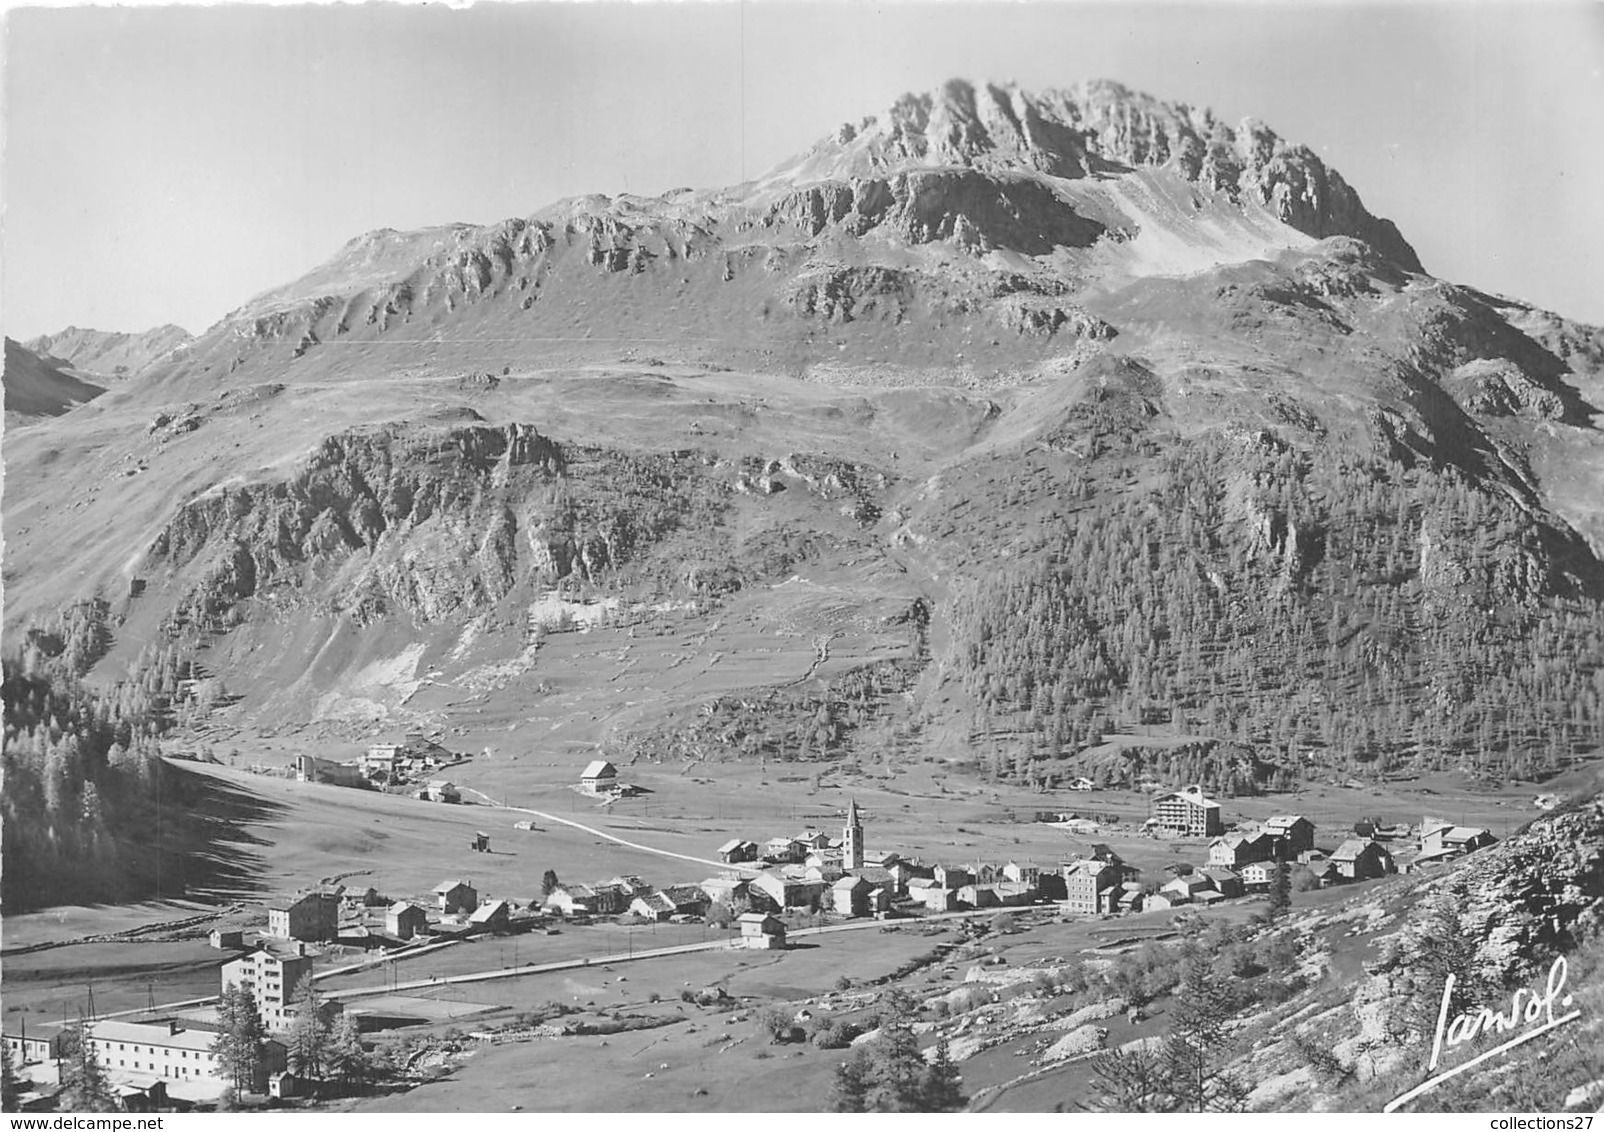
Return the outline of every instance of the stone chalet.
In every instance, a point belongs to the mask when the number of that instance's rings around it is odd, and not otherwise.
[[[433,890],[439,901],[440,911],[445,914],[470,913],[479,906],[479,898],[477,890],[465,880],[453,879],[441,882]]]
[[[1271,859],[1275,854],[1275,841],[1261,831],[1245,833],[1233,833],[1220,837],[1211,843],[1208,853],[1208,865],[1238,870],[1249,863]]]
[[[717,851],[718,858],[726,864],[733,864],[753,861],[757,859],[759,851],[759,847],[755,842],[738,838],[734,838],[722,845]]]
[[[909,898],[922,905],[931,912],[943,912],[955,910],[957,903],[957,891],[943,886],[933,878],[915,877],[908,881],[907,894]]]
[[[1037,891],[1035,885],[1023,882],[1002,880],[989,883],[966,885],[957,891],[958,902],[975,909],[995,907],[1021,907],[1033,903]]]
[[[1293,860],[1301,853],[1312,850],[1314,846],[1315,826],[1310,820],[1300,815],[1278,815],[1268,819],[1261,824],[1260,832],[1271,839],[1275,857],[1282,860]]]
[[[1065,886],[1065,901],[1070,911],[1091,915],[1112,911],[1111,903],[1115,892],[1124,883],[1121,866],[1111,861],[1101,861],[1094,858],[1085,858],[1064,867],[1062,874]]]
[[[291,939],[312,942],[335,939],[338,929],[341,890],[319,889],[302,891],[293,897],[284,898],[268,905],[268,923],[266,935],[278,939]]]
[[[1010,860],[1002,868],[1002,877],[1009,881],[1024,883],[1034,886],[1039,882],[1040,874],[1040,868],[1032,864],[1023,865]]]
[[[1270,889],[1274,881],[1275,872],[1278,866],[1275,862],[1266,862],[1260,861],[1245,866],[1239,871],[1244,890],[1252,892],[1262,892]]]
[[[1215,891],[1212,880],[1204,874],[1195,873],[1174,878],[1160,887],[1159,892],[1170,897],[1173,902],[1185,903],[1198,901],[1201,893]]]
[[[1136,882],[1124,882],[1109,894],[1109,911],[1115,914],[1133,913],[1143,910],[1145,897],[1140,884]]]
[[[638,888],[615,877],[614,880],[593,885],[592,890],[595,897],[595,913],[602,915],[612,915],[624,913],[634,898],[646,891],[650,891],[650,887],[644,885]]]
[[[741,946],[750,949],[785,949],[785,927],[783,922],[771,914],[755,912],[750,912],[741,915],[738,920],[741,931]]]
[[[576,883],[558,884],[548,895],[544,903],[545,908],[556,911],[565,916],[572,916],[578,914],[596,914],[598,910],[597,894],[594,888],[588,885]]]
[[[762,903],[776,910],[794,907],[806,907],[812,904],[827,887],[822,881],[813,881],[779,875],[771,871],[766,871],[751,880],[748,891],[749,897],[754,903]]]
[[[1203,875],[1211,881],[1215,890],[1225,897],[1230,898],[1238,897],[1244,894],[1244,880],[1239,874],[1229,869],[1221,868],[1209,868],[1204,870]]]
[[[775,863],[801,863],[806,857],[809,848],[797,839],[786,837],[775,837],[764,844],[762,852],[763,859]]]
[[[1480,827],[1457,826],[1426,818],[1422,823],[1420,837],[1420,853],[1416,860],[1417,864],[1423,861],[1439,860],[1459,856],[1494,843],[1496,839],[1488,830]]]
[[[498,932],[508,930],[511,908],[507,901],[498,899],[489,899],[477,907],[469,916],[468,921],[471,930],[478,932]]]
[[[851,917],[860,917],[869,914],[869,894],[873,886],[866,879],[856,876],[842,876],[832,884],[831,891],[833,910],[838,914]]]
[[[710,903],[731,905],[746,895],[750,881],[743,877],[722,876],[705,879],[701,882],[700,887]]]
[[[672,885],[661,890],[637,895],[630,904],[629,911],[637,916],[659,922],[665,921],[675,916],[705,916],[711,901],[701,887],[694,885]]]
[[[1135,881],[1140,877],[1141,869],[1126,864],[1116,851],[1104,843],[1093,843],[1087,856],[1094,860],[1114,865],[1120,869],[1122,876],[1122,881]]]
[[[393,937],[403,940],[428,934],[428,923],[426,910],[416,904],[408,902],[396,902],[386,909],[386,931]]]
[[[1331,855],[1330,860],[1339,875],[1346,881],[1360,881],[1382,876],[1397,871],[1391,856],[1387,849],[1374,840],[1353,838],[1346,841]]]

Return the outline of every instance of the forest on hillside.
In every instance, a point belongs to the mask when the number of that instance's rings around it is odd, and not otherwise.
[[[3,745],[4,790],[0,797],[5,868],[0,881],[0,901],[8,914],[65,901],[128,900],[152,892],[157,880],[140,869],[146,855],[131,848],[150,841],[158,817],[179,828],[189,819],[185,805],[170,805],[162,812],[164,786],[171,802],[176,790],[160,758],[158,737],[169,725],[189,664],[172,649],[146,649],[135,665],[133,678],[109,690],[90,689],[63,660],[76,649],[52,657],[30,638],[17,657],[4,658],[0,692],[5,714]]]
[[[1016,754],[992,756],[986,769],[999,778],[1047,784],[1080,771],[1074,757],[1108,733],[1167,723],[1174,732],[1224,739],[1222,757],[1170,768],[1136,762],[1129,776],[1180,774],[1228,793],[1285,785],[1311,765],[1364,775],[1453,766],[1500,777],[1543,778],[1604,739],[1604,614],[1597,563],[1575,535],[1510,496],[1450,467],[1427,469],[1380,457],[1310,455],[1263,436],[1177,442],[1140,490],[1079,488],[1085,500],[1052,527],[1029,562],[966,586],[950,603],[952,665],[975,706],[977,743],[1000,731],[1020,744]],[[1253,749],[1256,783],[1236,781],[1243,765],[1238,743]]]

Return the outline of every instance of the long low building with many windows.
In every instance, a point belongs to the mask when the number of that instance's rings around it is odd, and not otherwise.
[[[98,1021],[87,1026],[100,1065],[112,1081],[146,1083],[153,1078],[166,1080],[170,1094],[174,1083],[195,1086],[179,1094],[196,1097],[218,1094],[230,1083],[214,1047],[220,1034],[213,1030],[184,1028],[176,1018],[156,1022]],[[256,1092],[264,1088],[267,1075],[284,1071],[288,1051],[279,1041],[266,1040],[255,1087]]]

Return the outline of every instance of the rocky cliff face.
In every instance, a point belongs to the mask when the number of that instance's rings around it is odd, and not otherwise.
[[[174,572],[190,579],[188,592],[169,623],[223,627],[238,622],[240,603],[258,597],[281,606],[314,597],[318,576],[339,575],[334,604],[367,621],[394,606],[424,620],[435,620],[464,605],[484,606],[508,594],[520,575],[519,531],[539,528],[544,520],[533,492],[555,481],[566,468],[563,451],[531,426],[515,425],[411,431],[393,428],[326,437],[295,475],[284,481],[221,487],[183,505],[147,550],[145,570]]]
[[[140,570],[148,584],[176,581],[181,594],[164,627],[176,637],[190,628],[221,632],[246,620],[316,610],[348,615],[360,626],[397,614],[421,623],[459,621],[488,610],[517,590],[527,598],[561,585],[599,592],[696,595],[709,587],[738,588],[749,571],[732,565],[725,575],[711,568],[731,553],[719,526],[730,499],[739,489],[733,468],[692,450],[657,455],[555,443],[528,424],[431,426],[392,426],[331,435],[286,479],[217,487],[182,505],[144,553]]]
[[[1422,271],[1417,256],[1390,222],[1375,218],[1364,207],[1357,193],[1310,149],[1284,141],[1260,121],[1249,119],[1232,128],[1207,110],[1161,101],[1108,81],[1088,82],[1067,90],[1032,93],[1013,86],[975,85],[955,79],[933,93],[903,96],[885,117],[847,126],[777,172],[779,179],[884,184],[872,178],[909,167],[970,170],[978,182],[1032,173],[1066,181],[1115,176],[1137,166],[1169,170],[1202,189],[1223,193],[1234,202],[1253,199],[1290,227],[1316,239],[1343,234],[1364,240],[1407,271]],[[1076,235],[1097,234],[1083,222]],[[884,188],[875,188],[872,196],[883,199]]]

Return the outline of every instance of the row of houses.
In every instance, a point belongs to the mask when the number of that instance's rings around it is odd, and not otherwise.
[[[371,887],[358,891],[348,891],[342,886],[322,885],[276,899],[267,905],[267,926],[259,938],[268,942],[398,944],[430,933],[430,913],[424,905],[410,900],[390,900]],[[432,893],[440,916],[454,921],[451,926],[473,930],[505,930],[513,907],[506,901],[482,899],[476,889],[466,880],[449,879],[436,886]],[[243,947],[245,932],[217,930],[210,934],[210,942],[217,948]]]
[[[862,813],[854,802],[850,803],[840,838],[815,829],[762,842],[733,837],[716,850],[721,861],[734,867],[751,862],[754,868],[702,882],[715,901],[745,897],[755,907],[775,911],[812,907],[848,916],[878,915],[890,911],[896,901],[908,901],[932,912],[1021,906],[1060,895],[1062,886],[1053,884],[1057,874],[1049,874],[1044,889],[1041,870],[1029,864],[925,864],[890,851],[869,849],[865,839]]]
[[[359,759],[359,765],[366,778],[391,784],[399,784],[418,779],[440,768],[460,761],[458,756],[420,732],[407,732],[400,741],[382,741],[370,745]]]

